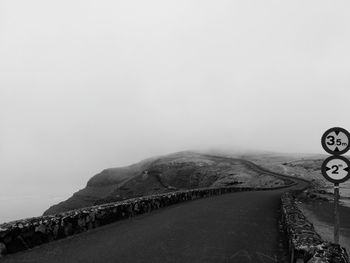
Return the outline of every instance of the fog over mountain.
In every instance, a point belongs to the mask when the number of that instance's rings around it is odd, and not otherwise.
[[[149,157],[185,150],[208,149],[251,149],[286,152],[322,153],[320,138],[323,132],[334,125],[350,128],[349,108],[350,30],[349,1],[332,2],[323,0],[301,1],[197,1],[193,0],[179,1],[142,0],[126,1],[83,1],[75,0],[49,1],[1,0],[0,5],[0,204],[1,215],[0,221],[40,214],[50,205],[66,199],[74,192],[84,187],[89,178],[107,168],[128,165]]]

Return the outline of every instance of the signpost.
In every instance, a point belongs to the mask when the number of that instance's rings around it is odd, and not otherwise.
[[[342,128],[338,127],[334,127],[326,131],[323,135],[321,140],[322,146],[326,152],[332,155],[325,160],[322,165],[321,171],[326,180],[334,183],[334,243],[339,244],[339,184],[347,181],[350,177],[350,161],[346,158],[341,155],[347,152],[350,148],[350,135],[348,131]]]
[[[332,155],[341,155],[347,152],[350,148],[350,135],[348,131],[344,129],[339,127],[335,127],[328,130],[323,134],[321,141],[323,147],[326,152]]]

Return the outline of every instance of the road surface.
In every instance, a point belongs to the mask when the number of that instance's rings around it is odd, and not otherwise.
[[[128,263],[149,262],[153,263],[182,262],[202,262],[273,263],[281,263],[286,253],[279,231],[278,222],[280,215],[280,196],[287,189],[278,189],[280,190],[244,192],[233,193],[182,203],[139,216],[131,220],[126,220],[105,226],[65,239],[46,244],[30,250],[7,256],[0,262],[7,263],[14,262],[39,263],[43,262],[72,263],[119,263]],[[306,183],[297,181],[299,184],[292,188],[305,187]]]

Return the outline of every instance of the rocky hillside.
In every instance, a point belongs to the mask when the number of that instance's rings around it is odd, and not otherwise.
[[[78,208],[104,203],[121,200],[133,197],[158,193],[162,193],[179,189],[185,189],[214,186],[258,186],[266,187],[283,185],[284,181],[268,175],[257,173],[238,160],[230,159],[190,152],[182,152],[160,157],[146,160],[130,166],[119,168],[113,168],[107,169],[92,177],[88,182],[85,188],[77,192],[67,200],[60,203],[49,208],[44,214],[52,214]]]

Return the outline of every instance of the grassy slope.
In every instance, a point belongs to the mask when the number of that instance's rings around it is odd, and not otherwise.
[[[45,215],[49,214],[53,214],[74,209],[93,205],[97,200],[104,198],[109,195],[124,182],[140,174],[140,172],[151,163],[154,159],[148,159],[142,162],[126,167],[105,169],[100,173],[94,176],[87,182],[87,186],[75,193],[68,199],[64,201],[52,206],[44,212]]]

